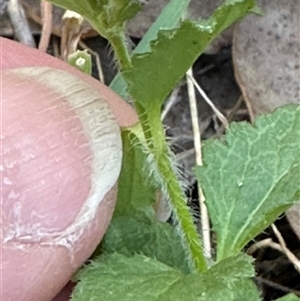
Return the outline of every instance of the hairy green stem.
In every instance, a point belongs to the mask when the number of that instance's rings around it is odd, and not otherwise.
[[[165,139],[164,130],[160,118],[160,106],[154,106],[152,110],[146,111],[136,100],[135,103],[136,109],[140,119],[143,130],[147,143],[147,147],[149,151],[153,156],[160,182],[164,192],[168,197],[175,213],[177,218],[183,240],[183,243],[187,250],[192,264],[191,268],[197,272],[202,273],[207,270],[207,263],[205,259],[200,239],[193,222],[193,220],[186,203],[185,197],[183,192],[173,164],[169,155],[169,149]],[[109,40],[114,50],[121,69],[127,69],[131,67],[131,60],[130,55],[126,46],[126,39],[124,33],[121,31],[107,32],[106,38]],[[92,24],[96,30],[97,28],[97,24]]]
[[[107,37],[113,48],[121,70],[127,69],[131,67],[131,56],[128,50],[128,48],[126,44],[126,38],[124,32],[120,30],[121,31],[117,33],[113,33]]]
[[[190,213],[187,206],[186,201],[181,188],[179,182],[173,169],[174,168],[168,156],[156,156],[157,166],[158,164],[158,170],[164,180],[163,184],[167,194],[168,195],[180,227],[180,233],[183,237],[184,244],[187,249],[194,267],[198,272],[202,273],[207,270],[207,264],[203,254],[203,250],[200,239],[195,227]]]
[[[164,130],[158,114],[156,111],[146,115],[142,114],[139,116],[144,116],[144,118],[148,124],[151,131],[151,139],[147,140],[149,149],[154,157],[154,164],[156,164],[163,191],[167,196],[172,206],[179,224],[181,234],[183,239],[183,243],[189,254],[192,264],[191,268],[200,273],[202,273],[208,269],[207,263],[203,251],[200,238],[194,225],[192,217],[186,203],[186,199],[181,186],[173,163],[169,154],[169,148],[165,139]],[[143,120],[141,124],[145,124],[145,120]]]
[[[120,69],[123,70],[131,67],[131,56],[128,50],[128,48],[126,44],[126,37],[122,28],[117,29],[119,30],[114,29],[113,31],[107,30],[105,32],[105,37],[104,35],[102,27],[97,24],[97,22],[91,22],[92,27],[94,28],[106,38],[112,46],[117,60],[119,64]]]

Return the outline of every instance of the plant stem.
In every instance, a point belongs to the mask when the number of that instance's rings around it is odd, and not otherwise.
[[[156,157],[158,168],[158,170],[163,178],[165,179],[164,184],[167,195],[168,195],[180,227],[181,233],[183,235],[183,239],[192,261],[195,269],[201,273],[205,272],[207,269],[207,264],[203,252],[200,239],[195,227],[190,213],[187,206],[186,201],[179,183],[170,160],[167,156]]]
[[[184,245],[187,249],[192,263],[192,269],[195,269],[197,272],[202,273],[208,269],[206,260],[204,256],[203,250],[199,236],[193,222],[193,220],[186,203],[186,199],[182,190],[179,179],[177,177],[174,165],[169,154],[169,150],[164,134],[163,126],[157,113],[152,112],[145,118],[151,130],[151,144],[148,144],[149,149],[154,157],[154,163],[157,167],[157,171],[160,179],[160,183],[163,187],[163,191],[167,196],[172,206],[179,224],[180,230],[183,240]],[[138,116],[145,116],[144,113]],[[145,120],[141,122],[144,124]]]
[[[126,43],[126,37],[122,28],[119,28],[119,30],[114,29],[113,31],[107,30],[105,32],[105,37],[104,35],[102,27],[98,25],[96,21],[90,24],[109,41],[112,46],[113,49],[116,56],[116,58],[119,64],[120,70],[123,70],[131,67],[131,56],[128,50]]]
[[[110,34],[107,38],[111,44],[115,52],[116,57],[120,65],[120,69],[123,70],[131,67],[131,56],[126,45],[126,38],[124,32],[120,30],[120,32]]]

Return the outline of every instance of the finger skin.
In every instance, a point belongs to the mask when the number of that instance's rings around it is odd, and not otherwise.
[[[67,71],[85,81],[101,93],[102,97],[106,99],[114,113],[120,126],[123,127],[131,126],[137,122],[137,115],[133,109],[110,89],[100,82],[63,62],[51,56],[37,50],[8,39],[0,37],[0,70],[24,67],[39,66],[47,66]]]
[[[98,206],[93,219],[80,228],[61,239],[61,235],[77,218],[91,192],[93,168],[92,158],[96,155],[90,146],[91,140],[82,128],[82,122],[74,111],[66,103],[63,95],[32,81],[28,81],[8,72],[4,77],[1,73],[2,88],[1,93],[1,142],[2,150],[1,157],[4,161],[0,168],[1,176],[1,242],[1,279],[2,288],[1,297],[7,301],[50,301],[62,288],[76,271],[92,253],[104,234],[109,223],[115,206],[116,194],[115,186],[110,189]],[[136,115],[128,105],[103,85],[61,62],[44,54],[11,41],[0,38],[0,47],[1,69],[6,70],[22,66],[36,66],[47,65],[71,72],[93,87],[107,100],[115,115],[120,126],[131,125],[136,122]],[[63,301],[66,295],[55,300]]]

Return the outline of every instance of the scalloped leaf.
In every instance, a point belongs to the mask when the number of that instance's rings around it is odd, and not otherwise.
[[[130,94],[133,98],[146,112],[160,109],[165,98],[171,91],[202,52],[207,48],[208,44],[230,25],[242,18],[249,12],[255,8],[255,0],[232,0],[227,1],[217,9],[209,19],[196,22],[188,21],[183,21],[178,28],[170,30],[161,30],[158,34],[157,40],[151,42],[151,51],[132,55],[132,67],[122,72],[125,79],[128,84]]]
[[[94,261],[78,273],[76,278],[80,283],[75,287],[71,301],[83,301],[87,300],[94,301],[104,298],[107,301],[118,301],[116,300],[129,301],[135,300],[144,301],[171,301],[178,300],[201,301],[230,301],[243,300],[246,295],[248,301],[260,301],[259,294],[254,284],[250,278],[254,276],[254,271],[252,265],[252,260],[249,256],[241,255],[227,259],[213,267],[202,275],[194,274],[185,275],[179,271],[148,257],[137,255],[129,258],[123,255],[115,254],[103,256]]]
[[[223,140],[210,140],[205,143],[203,149],[204,166],[196,168],[196,174],[204,193],[207,205],[214,229],[217,235],[217,261],[238,254],[245,245],[268,226],[281,214],[297,201],[297,195],[300,191],[300,145],[299,141],[300,133],[300,106],[294,105],[289,105],[276,110],[273,114],[262,116],[255,121],[254,126],[244,122],[232,124]]]
[[[182,244],[181,239],[176,229],[172,226],[166,223],[159,222],[153,218],[147,216],[141,212],[132,217],[122,216],[114,218],[107,231],[104,239],[102,242],[102,251],[106,253],[112,253],[116,252],[128,256],[132,256],[135,254],[141,254],[157,260],[165,264],[178,269],[184,273],[189,273],[190,271],[186,254]]]

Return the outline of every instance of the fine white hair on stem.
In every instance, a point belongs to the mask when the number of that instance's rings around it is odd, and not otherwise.
[[[227,130],[229,125],[226,118],[216,107],[203,90],[192,75],[187,72],[187,79],[191,81],[196,88],[197,90],[203,98],[211,108],[222,123]]]
[[[192,80],[193,78],[192,66],[187,72],[187,81],[189,101],[191,117],[193,131],[194,137],[194,142],[196,165],[202,166],[201,136],[199,124],[196,96],[194,85],[195,80]],[[198,190],[200,211],[201,223],[201,228],[204,250],[204,254],[206,258],[211,259],[212,255],[211,252],[210,229],[210,225],[208,213],[207,208],[204,202],[205,200],[201,187],[201,183],[198,183]]]
[[[147,173],[149,179],[152,178],[157,186],[158,184],[162,188],[162,192],[165,197],[169,200],[168,193],[165,189],[165,181],[162,177],[159,171],[156,160],[157,160],[155,150],[151,150],[148,146],[154,144],[151,143],[152,137],[148,138],[144,137],[145,131],[136,129],[132,131],[134,135],[131,142],[131,145],[140,147],[146,156],[146,162],[148,163],[143,166],[143,171]],[[188,183],[186,182],[184,177],[184,173],[180,170],[179,165],[176,161],[175,154],[171,151],[170,144],[171,146],[172,137],[166,138],[167,147],[166,152],[160,155],[166,156],[166,159],[170,161],[173,168],[173,171],[178,179],[183,192],[188,186]],[[150,127],[147,131],[151,132]]]

